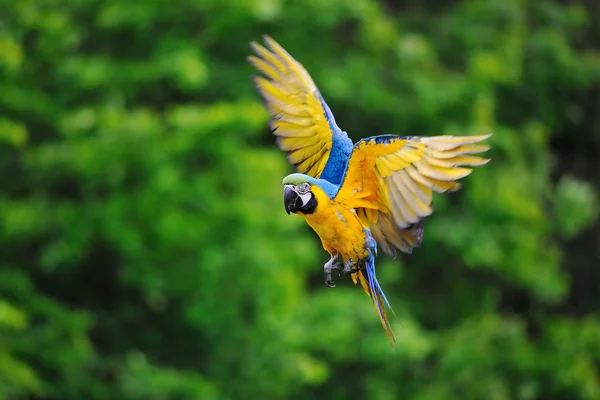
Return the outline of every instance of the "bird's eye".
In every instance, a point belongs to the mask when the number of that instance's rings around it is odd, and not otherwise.
[[[307,183],[303,183],[298,187],[300,192],[305,193],[310,189],[310,185]]]

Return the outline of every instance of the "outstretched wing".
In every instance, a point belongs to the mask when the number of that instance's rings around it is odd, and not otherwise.
[[[257,56],[252,55],[248,57],[249,62],[265,76],[253,76],[253,80],[264,101],[266,107],[271,115],[270,126],[276,136],[280,149],[286,152],[289,162],[295,166],[298,172],[324,179],[336,184],[341,182],[348,160],[352,151],[352,142],[345,133],[337,126],[333,116],[307,71],[292,56],[270,37],[264,36],[266,48],[255,42],[250,43]]]
[[[490,160],[472,155],[489,150],[489,146],[478,143],[492,136],[486,135],[458,137],[448,136],[426,137],[405,137],[386,135],[363,139],[356,144],[349,162],[346,177],[335,199],[350,208],[355,208],[364,226],[369,228],[374,238],[387,254],[396,256],[396,248],[409,254],[413,247],[419,247],[423,234],[422,219],[432,213],[432,192],[456,191],[461,187],[458,180],[470,174],[472,169],[467,167],[481,166]]]

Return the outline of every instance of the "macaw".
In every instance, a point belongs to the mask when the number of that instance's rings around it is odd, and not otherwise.
[[[415,136],[379,135],[362,139],[354,144],[347,134],[338,127],[331,111],[308,73],[300,63],[270,37],[264,36],[267,48],[253,41],[251,45],[256,54],[248,57],[249,62],[264,75],[251,77],[271,116],[269,123],[280,148],[297,171],[283,178],[285,212],[301,215],[321,239],[322,245],[332,258],[323,266],[327,287],[335,287],[331,275],[334,270],[340,274],[349,275],[355,284],[360,284],[371,299],[386,334],[392,344],[396,341],[385,308],[393,311],[376,277],[375,260],[378,244],[386,254],[396,258],[396,249],[408,254],[421,245],[423,238],[423,219],[432,214],[432,192],[451,192],[460,189],[459,180],[470,174],[473,167],[485,165],[490,160],[472,154],[486,152],[490,147],[480,143],[492,135],[419,137]]]

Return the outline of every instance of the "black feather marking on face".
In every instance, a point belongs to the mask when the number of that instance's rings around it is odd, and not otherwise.
[[[313,214],[316,209],[318,205],[318,200],[317,202],[316,198],[312,192],[310,192],[311,196],[308,202],[302,207],[298,210],[304,214]]]

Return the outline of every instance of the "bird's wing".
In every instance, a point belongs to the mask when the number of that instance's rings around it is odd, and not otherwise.
[[[286,152],[288,160],[300,172],[311,176],[335,181],[334,177],[321,176],[331,154],[343,159],[343,166],[334,172],[339,182],[343,175],[343,170],[352,150],[352,142],[345,133],[338,127],[330,110],[307,71],[282,47],[270,37],[264,36],[266,48],[255,42],[250,43],[256,54],[248,57],[249,62],[265,76],[252,76],[252,78],[271,116],[270,127],[276,136],[280,149]],[[341,152],[336,146],[347,147],[347,152]]]
[[[346,207],[355,209],[364,226],[370,229],[373,236],[386,253],[395,256],[397,248],[404,252],[409,253],[422,242],[423,230],[421,220],[432,213],[432,192],[456,191],[460,186],[458,180],[470,174],[472,167],[483,165],[490,160],[472,155],[489,150],[489,146],[478,143],[491,136],[487,135],[458,137],[450,136],[424,137],[405,137],[386,135],[368,138],[357,142],[349,162],[347,173],[342,185],[335,198],[337,202],[344,203]]]

